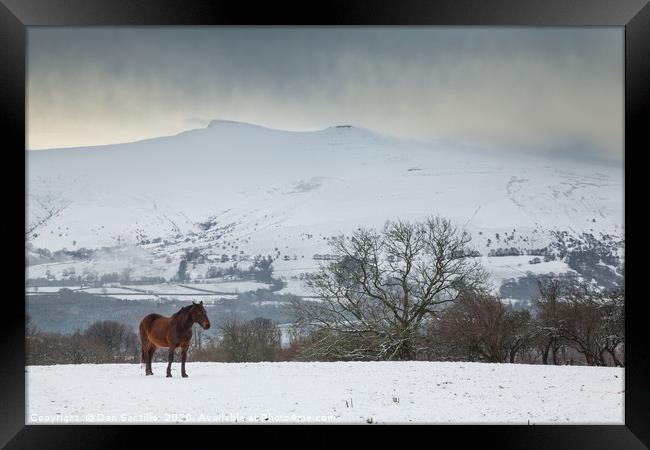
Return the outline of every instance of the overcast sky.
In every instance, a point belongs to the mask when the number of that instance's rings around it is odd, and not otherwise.
[[[621,160],[623,153],[623,28],[355,27],[123,27],[119,28],[29,28],[28,35],[28,149],[35,149],[117,143],[170,134],[204,126],[213,118],[244,121],[287,130],[315,130],[338,124],[353,124],[391,135],[422,139],[445,139],[497,150],[547,152]]]

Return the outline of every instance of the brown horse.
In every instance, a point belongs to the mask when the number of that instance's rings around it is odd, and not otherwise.
[[[171,377],[171,366],[173,361],[175,348],[180,347],[182,357],[181,374],[183,378],[188,376],[185,370],[186,355],[192,336],[192,325],[197,322],[204,329],[210,329],[210,322],[202,301],[182,308],[170,317],[165,317],[158,314],[150,314],[144,317],[140,323],[139,328],[142,347],[142,360],[146,365],[145,375],[153,375],[152,368],[152,358],[158,347],[168,348],[168,356],[167,377]]]

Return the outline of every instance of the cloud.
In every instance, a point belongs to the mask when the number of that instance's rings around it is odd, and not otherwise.
[[[340,123],[351,123],[395,136],[449,139],[494,149],[539,152],[561,149],[583,155],[621,160],[623,149],[623,28],[594,28],[322,27],[312,28],[244,27],[138,28],[29,28],[28,35],[28,148],[43,148],[111,143],[177,133],[193,126],[203,126],[212,118],[248,121],[272,127],[297,130],[317,129]]]

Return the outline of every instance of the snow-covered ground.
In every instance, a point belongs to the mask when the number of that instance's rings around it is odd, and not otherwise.
[[[27,366],[26,420],[28,424],[61,423],[214,423],[249,422],[273,423],[298,422],[341,423],[423,423],[592,424],[624,424],[624,368],[433,362],[235,363],[190,363],[186,366],[190,378],[180,378],[180,366],[175,362],[171,379],[165,378],[165,363],[154,363],[154,377],[145,377],[143,368],[136,364]]]

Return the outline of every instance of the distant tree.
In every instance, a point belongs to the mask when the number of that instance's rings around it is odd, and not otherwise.
[[[132,331],[125,325],[118,322],[108,320],[110,321],[98,321],[89,326],[82,334],[91,342],[98,344],[105,345],[111,352],[123,352],[128,346],[128,338]]]
[[[431,322],[428,334],[430,345],[434,347],[434,353],[446,359],[456,359],[474,361],[499,362],[515,362],[516,355],[526,345],[530,335],[529,324],[531,315],[526,311],[515,311],[509,306],[504,304],[497,298],[485,293],[473,291],[463,292],[459,299],[442,312],[437,320]],[[440,347],[441,351],[435,352],[436,347]]]
[[[184,259],[182,259],[179,264],[178,270],[177,273],[177,277],[180,281],[184,281],[187,280],[188,276],[187,271],[187,261]]]
[[[276,352],[279,350],[281,342],[281,332],[273,322],[267,318],[258,317],[246,323],[250,328],[253,341],[252,349],[253,359],[260,361],[270,361],[274,360]]]
[[[221,272],[219,268],[215,266],[209,266],[209,267],[206,272],[206,278],[217,278],[221,276]]]
[[[241,321],[237,316],[232,315],[225,318],[220,325],[222,333],[222,339],[221,346],[227,361],[235,362],[258,361],[271,361],[275,359],[275,354],[280,348],[280,332],[270,319],[264,318],[258,318],[245,322]]]
[[[624,344],[624,298],[622,290],[610,291],[597,291],[588,284],[584,283],[571,289],[566,296],[563,321],[561,332],[569,345],[584,356],[588,365],[606,366],[610,357],[613,364],[621,367],[622,363],[617,351],[620,344]]]
[[[120,275],[120,282],[124,283],[128,283],[131,281],[131,277],[134,271],[135,270],[131,267],[126,267],[128,268],[123,269]]]
[[[95,323],[83,331],[77,330],[70,334],[48,333],[42,332],[31,326],[27,328],[26,343],[26,350],[27,364],[34,365],[64,364],[132,362],[139,361],[140,350],[138,336],[126,326],[117,322],[105,321]]]
[[[206,258],[202,255],[200,250],[196,248],[192,249],[186,249],[185,253],[185,257],[184,259],[189,262],[197,262],[202,263],[204,260]]]
[[[189,351],[190,359],[193,361],[218,361],[229,362],[222,347],[216,338],[209,338],[206,336],[202,336],[200,345],[197,339],[193,339],[190,345]],[[201,336],[201,330],[200,328],[196,330],[197,336]]]
[[[621,349],[625,344],[625,308],[624,301],[625,297],[624,278],[622,286],[606,292],[601,295],[601,311],[603,315],[603,330],[604,342],[603,347],[610,355],[614,364],[620,366],[624,366],[624,353]]]
[[[255,260],[252,266],[252,271],[254,279],[261,282],[272,283],[273,281],[273,260],[270,256],[267,258],[263,258]]]
[[[564,343],[562,328],[563,324],[562,321],[565,310],[562,298],[569,286],[566,281],[556,277],[551,278],[539,278],[538,282],[539,296],[533,300],[533,305],[536,315],[534,330],[534,337],[540,352],[543,364],[548,364],[549,360],[554,364],[559,364],[560,349],[563,347]]]
[[[516,310],[511,307],[508,307],[505,318],[507,334],[506,344],[508,351],[509,363],[515,363],[517,355],[525,351],[529,350],[533,340],[533,335],[532,318],[529,310],[525,309]]]
[[[103,274],[100,278],[100,282],[101,284],[114,283],[118,282],[120,279],[120,275],[116,272],[111,273]]]

